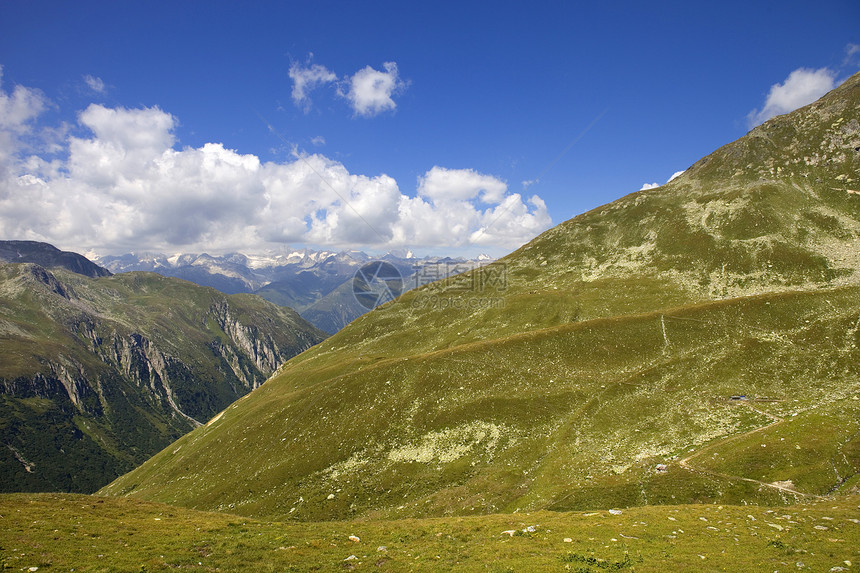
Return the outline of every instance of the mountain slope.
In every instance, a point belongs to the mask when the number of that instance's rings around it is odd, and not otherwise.
[[[91,277],[110,276],[111,272],[105,268],[99,266],[83,256],[72,252],[61,251],[50,244],[32,241],[0,241],[0,262],[21,263],[34,263],[46,268],[61,267],[76,273]]]
[[[4,491],[94,491],[178,438],[263,382],[281,363],[323,339],[325,335],[289,311],[249,295],[227,296],[210,289],[147,272],[91,278],[59,268],[49,270],[34,264],[0,264],[0,437],[0,488]]]
[[[290,361],[266,384],[134,471],[104,488],[101,492],[250,515],[317,519],[435,515],[713,501],[722,503],[781,502],[851,490],[860,480],[860,195],[854,189],[860,168],[860,74],[815,104],[772,120],[692,166],[685,174],[661,188],[635,193],[563,223],[497,263],[412,291],[360,318],[322,344]]]

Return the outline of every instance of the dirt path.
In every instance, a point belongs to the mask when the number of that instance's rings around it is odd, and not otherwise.
[[[747,437],[778,425],[784,422],[783,418],[758,409],[749,402],[742,402],[743,405],[771,420],[770,424],[739,434],[731,436],[713,443],[689,455],[678,462],[679,466],[689,471],[726,479],[745,481],[799,496],[818,498],[823,497],[813,494],[804,493],[777,483],[770,483],[740,476],[736,476],[695,467],[690,461],[712,450],[724,446],[729,443]]]

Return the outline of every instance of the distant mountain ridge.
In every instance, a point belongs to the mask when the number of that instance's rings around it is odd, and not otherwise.
[[[46,268],[61,267],[76,273],[91,277],[109,276],[111,272],[77,253],[62,251],[47,243],[32,241],[0,241],[0,262],[21,263],[34,263]]]
[[[368,310],[360,305],[353,297],[351,282],[356,272],[364,265],[376,260],[382,260],[394,266],[402,276],[405,289],[412,288],[429,281],[429,277],[443,278],[453,274],[461,273],[493,261],[490,257],[483,255],[475,259],[443,257],[429,257],[415,258],[410,251],[387,254],[381,257],[374,257],[360,251],[320,251],[301,249],[275,254],[250,255],[235,253],[214,256],[207,254],[178,254],[170,256],[158,253],[133,253],[103,256],[95,259],[112,272],[147,271],[184,279],[200,285],[212,287],[228,294],[253,293],[279,305],[293,308],[304,318],[325,332],[334,333]]]

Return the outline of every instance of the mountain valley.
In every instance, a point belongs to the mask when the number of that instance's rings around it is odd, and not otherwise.
[[[641,191],[567,221],[493,264],[416,289],[356,320],[331,338],[288,362],[262,387],[99,493],[270,519],[406,518],[685,503],[782,504],[855,491],[860,484],[860,248],[860,194],[855,189],[860,171],[860,74],[815,103],[771,120],[691,166],[682,176],[659,188]]]
[[[227,294],[147,271],[83,275],[45,260],[0,263],[0,296],[2,483],[33,491],[86,490],[80,483],[105,483],[96,494],[0,494],[0,565],[20,570],[74,567],[78,570],[451,570],[476,571],[852,570],[860,557],[860,73],[816,102],[772,119],[700,160],[665,185],[633,193],[564,222],[502,259],[450,276],[447,272],[358,317],[329,337],[289,310],[249,294]],[[353,294],[348,282],[331,279],[323,296],[318,277],[300,286],[253,286],[280,302],[299,301],[348,320],[337,298]],[[233,278],[246,287],[252,260],[236,256]],[[6,260],[23,258],[19,243],[0,250]]]
[[[291,311],[249,295],[223,295],[217,291],[151,273],[113,274],[86,261],[97,270],[89,276],[64,268],[61,261],[42,259],[43,264],[61,265],[49,269],[31,262],[0,263],[0,434],[4,439],[0,454],[0,491],[63,491],[92,492],[215,415],[232,402],[260,385],[280,364],[326,337]],[[42,252],[60,252],[40,243],[16,243],[13,248]],[[69,267],[80,270],[82,257],[77,256]],[[16,254],[14,260],[34,258]]]

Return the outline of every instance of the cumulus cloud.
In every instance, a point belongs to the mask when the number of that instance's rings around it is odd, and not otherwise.
[[[396,103],[393,98],[407,87],[407,82],[400,77],[396,62],[384,62],[382,72],[368,65],[354,74],[341,79],[333,72],[324,66],[311,63],[314,54],[310,54],[305,64],[293,63],[289,71],[289,77],[293,80],[292,97],[294,104],[308,113],[311,108],[310,92],[318,87],[329,85],[335,86],[337,95],[347,100],[356,116],[372,117],[387,111],[396,109]]]
[[[447,169],[439,166],[435,166],[423,176],[419,178],[418,193],[422,196],[429,198],[435,202],[450,200],[470,200],[477,197],[484,203],[499,203],[507,190],[507,185],[502,181],[492,176],[481,174],[471,169]]]
[[[132,250],[226,252],[236,250],[254,253],[286,244],[376,249],[404,247],[439,249],[477,245],[514,249],[551,225],[545,204],[537,195],[526,200],[497,178],[468,169],[447,169],[436,165],[421,177],[413,196],[403,193],[394,179],[384,174],[373,176],[351,173],[342,163],[320,154],[297,154],[283,162],[267,162],[216,143],[178,149],[175,133],[178,119],[156,106],[132,109],[92,104],[78,114],[75,135],[64,137],[61,158],[35,154],[15,137],[0,139],[0,156],[9,159],[0,173],[0,238],[41,240],[83,252],[126,252]],[[0,131],[20,133],[30,130],[46,104],[38,93],[17,88],[10,92],[0,89],[1,118]]]
[[[836,84],[836,72],[826,67],[818,69],[799,68],[791,72],[784,82],[772,85],[762,108],[752,110],[747,117],[749,127],[757,126],[775,116],[787,113],[813,102],[834,88]]]
[[[480,228],[469,236],[469,244],[490,245],[512,242],[518,246],[523,244],[544,230],[551,226],[551,220],[544,201],[538,195],[533,195],[525,203],[517,192],[505,197],[499,204],[480,213]]]
[[[22,160],[21,154],[29,150],[37,143],[33,141],[34,133],[33,121],[50,106],[50,103],[40,91],[17,85],[8,93],[3,85],[3,69],[0,65],[0,182],[4,181],[13,173],[17,171]],[[49,141],[44,138],[42,147],[48,146]],[[4,190],[0,188],[0,201],[5,194]]]
[[[101,78],[95,77],[91,75],[85,75],[83,79],[87,86],[94,92],[101,94],[105,93],[106,89],[105,84]]]
[[[310,111],[311,103],[309,92],[320,86],[335,82],[337,80],[337,76],[325,67],[318,64],[311,64],[310,61],[304,66],[294,62],[289,71],[289,76],[293,82],[293,86],[291,94],[293,100],[295,104],[306,112]]]
[[[451,169],[435,166],[419,179],[417,197],[401,197],[399,220],[394,226],[394,239],[403,244],[427,244],[460,247],[469,245],[504,246],[510,248],[518,247],[551,226],[552,222],[543,200],[535,194],[525,202],[519,193],[507,193],[507,185],[497,178],[468,169]]]
[[[400,79],[396,62],[387,62],[382,65],[385,71],[377,71],[369,65],[355,73],[348,81],[349,90],[340,94],[348,99],[354,111],[358,115],[369,117],[377,115],[385,111],[396,109],[396,104],[392,96],[406,88],[406,83]]]
[[[10,94],[6,92],[3,85],[3,69],[0,65],[0,129],[20,133],[30,130],[30,122],[48,107],[48,101],[40,91],[16,85]]]

